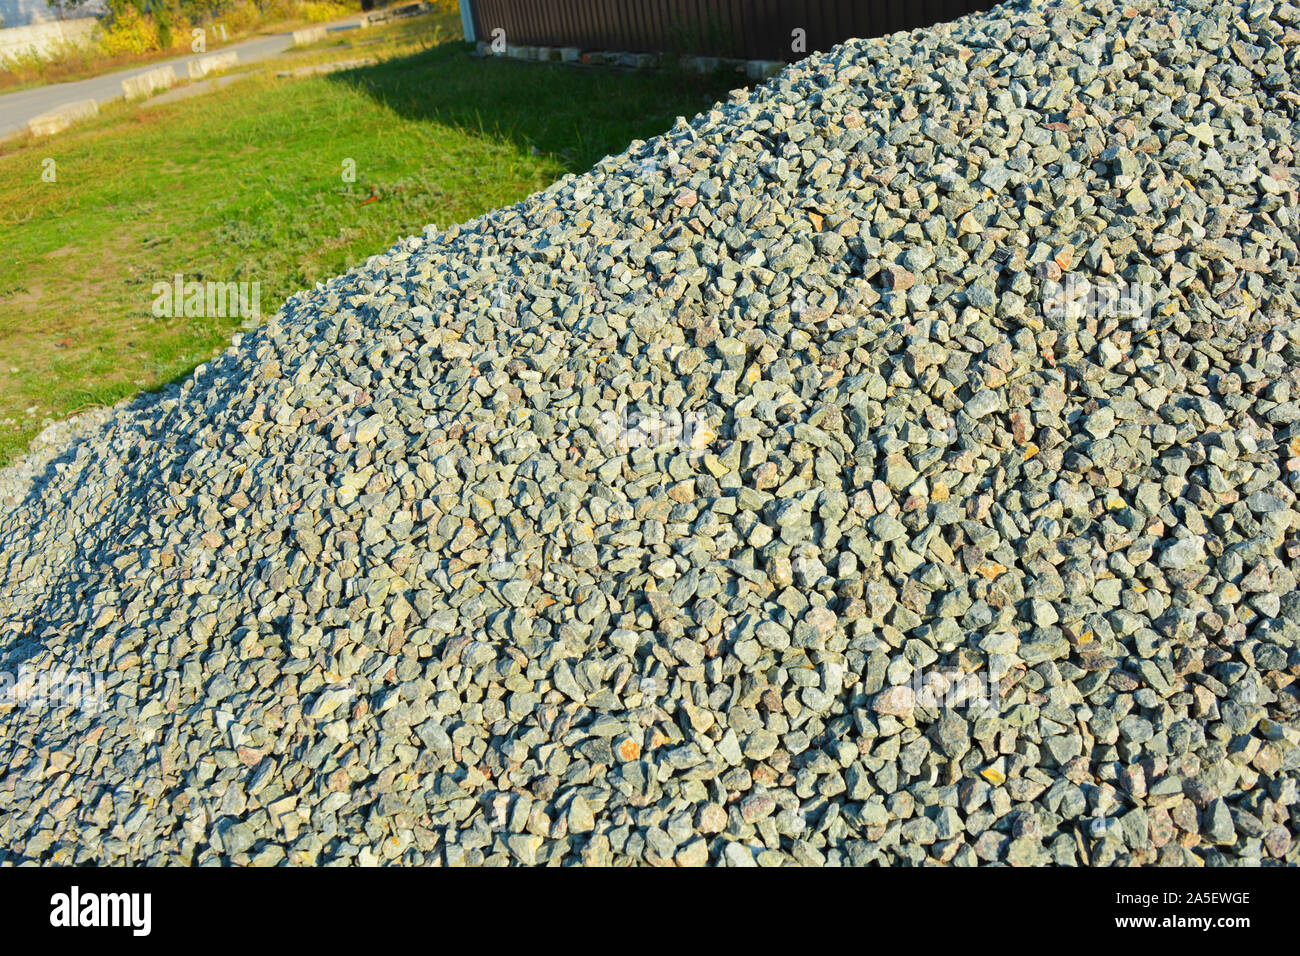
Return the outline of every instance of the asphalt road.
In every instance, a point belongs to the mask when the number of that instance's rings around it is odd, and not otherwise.
[[[173,66],[179,81],[187,79],[187,63],[207,54],[191,54],[78,81],[42,86],[0,95],[0,140],[21,131],[32,118],[66,105],[88,99],[104,102],[122,96],[122,80],[168,64]],[[292,44],[292,32],[251,39],[209,50],[208,53],[237,51],[241,64],[272,58],[285,52]],[[331,29],[338,29],[351,20],[327,25]]]

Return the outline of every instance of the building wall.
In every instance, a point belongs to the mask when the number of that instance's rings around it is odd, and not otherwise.
[[[26,26],[0,29],[0,62],[12,57],[35,55],[45,57],[52,55],[65,45],[83,45],[90,42],[97,19],[91,16],[63,21],[50,21],[33,23]]]
[[[59,20],[58,11],[49,7],[45,0],[0,0],[0,17],[3,21],[1,25],[6,29],[27,26],[33,24]],[[67,19],[89,16],[99,16],[106,12],[106,7],[101,0],[91,0],[67,11]]]
[[[942,22],[997,5],[998,0],[466,0],[472,10],[476,39],[491,42],[497,29],[503,29],[508,45],[575,46],[585,49],[636,52],[678,52],[751,59],[796,60],[811,52],[827,49],[851,37],[872,37]],[[794,41],[794,30],[804,30],[802,49]]]

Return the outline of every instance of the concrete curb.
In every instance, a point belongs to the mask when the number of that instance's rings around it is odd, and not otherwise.
[[[196,60],[189,61],[187,68],[189,79],[194,80],[201,79],[213,73],[219,72],[233,68],[238,62],[238,52],[233,50],[202,57]]]
[[[178,81],[173,66],[168,65],[163,67],[157,68],[127,79],[122,80],[122,86],[124,97],[128,100],[147,96],[158,90],[164,90],[170,88]]]
[[[320,25],[293,31],[292,38],[292,47],[303,46],[324,40],[328,34],[325,25]]]
[[[47,136],[63,131],[75,123],[98,115],[98,104],[93,98],[64,106],[31,119],[28,124],[28,131],[34,136]]]
[[[204,95],[255,75],[251,73],[235,73],[212,77],[175,87],[141,102],[140,108],[149,108]]]
[[[378,61],[374,56],[356,59],[344,60],[312,65],[276,73],[277,78],[299,78],[325,74],[376,65]]]

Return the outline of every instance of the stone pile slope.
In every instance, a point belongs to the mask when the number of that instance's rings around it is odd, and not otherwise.
[[[123,409],[38,472],[11,473],[0,491],[0,670],[15,678],[0,714],[0,858],[8,861],[309,863],[1078,864],[1296,862],[1300,403],[1296,163],[1300,11],[1292,2],[1020,2],[941,27],[843,45],[522,203],[445,232],[413,238],[307,294],[154,404]],[[1126,302],[1060,295],[1076,283],[1126,290]]]

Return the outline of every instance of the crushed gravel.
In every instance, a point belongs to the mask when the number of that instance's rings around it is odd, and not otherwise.
[[[1292,2],[1017,2],[944,26],[842,45],[521,203],[440,233],[431,229],[289,303],[169,395],[119,410],[0,479],[0,674],[12,675],[0,713],[0,860],[69,863],[571,864],[1296,864],[1300,650],[1300,261],[1297,256],[1300,11]],[[1127,297],[1061,294],[1081,284]]]

